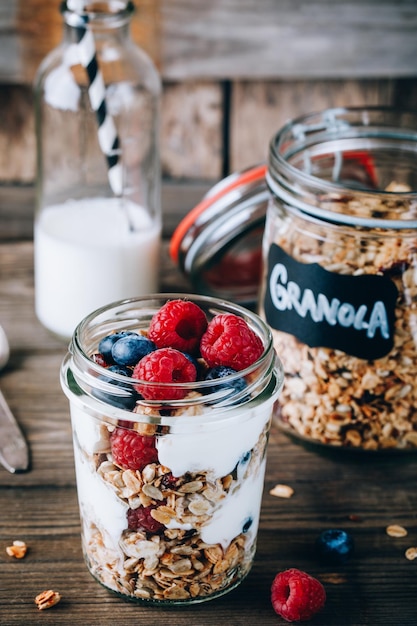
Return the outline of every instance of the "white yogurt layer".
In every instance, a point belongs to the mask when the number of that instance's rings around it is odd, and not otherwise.
[[[122,532],[127,528],[127,515],[128,505],[118,498],[115,493],[108,484],[104,482],[86,457],[75,441],[74,450],[75,466],[77,482],[78,499],[85,532],[88,532],[89,524],[94,523],[103,535],[103,539],[107,547],[119,551],[119,543]],[[86,421],[92,421],[86,416]],[[90,537],[86,537],[87,542]]]
[[[96,449],[97,443],[100,439],[100,425],[98,421],[90,416],[75,403],[71,404],[71,413],[72,427],[76,436],[75,446],[77,445],[77,441],[82,450],[88,455],[92,456]]]
[[[176,433],[174,425],[170,433],[158,438],[157,442],[158,456],[160,463],[170,469],[174,476],[178,477],[188,472],[196,472],[205,471],[212,475],[214,479],[222,477],[232,472],[242,457],[253,448],[265,426],[270,420],[273,398],[260,404],[252,405],[252,408],[243,408],[238,418],[231,418],[222,422],[218,429],[198,424],[198,417],[194,427],[190,419],[190,432],[186,434],[178,416],[179,429]],[[235,416],[238,409],[233,409]]]
[[[249,545],[256,537],[258,528],[261,502],[266,462],[265,458],[260,465],[256,467],[256,471],[240,482],[235,490],[229,493],[225,499],[221,502],[220,507],[214,514],[211,519],[201,530],[201,537],[207,544],[221,544],[223,548],[227,548],[233,539],[243,531],[247,533],[250,538]],[[247,525],[247,532],[244,526]]]

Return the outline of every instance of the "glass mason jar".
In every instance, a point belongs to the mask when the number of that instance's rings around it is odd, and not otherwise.
[[[254,559],[266,460],[266,449],[273,407],[283,385],[282,366],[274,350],[271,331],[257,315],[236,305],[208,297],[180,294],[156,295],[120,302],[102,308],[85,318],[76,329],[61,369],[61,384],[69,400],[73,430],[75,463],[82,529],[82,543],[87,565],[92,575],[106,587],[126,597],[154,604],[194,604],[219,596],[236,587],[248,573]],[[152,317],[167,301],[180,298],[192,301],[204,311],[208,322],[217,314],[230,313],[242,317],[261,340],[264,348],[257,362],[227,378],[216,378],[190,383],[152,383],[136,380],[104,368],[97,354],[100,341],[112,332],[133,331],[146,335]],[[120,440],[139,438],[140,451],[130,459],[120,457]],[[152,397],[168,397],[177,399],[146,400],[152,387]]]
[[[416,450],[417,443],[417,114],[387,109],[330,109],[289,122],[271,139],[267,182],[271,191],[263,242],[264,272],[259,307],[262,316],[272,328],[275,346],[283,362],[287,382],[279,400],[278,423],[291,434],[310,442],[359,450]]]
[[[62,43],[46,57],[39,69],[35,84],[37,152],[37,202],[34,229],[35,265],[35,302],[38,319],[54,334],[69,339],[79,321],[92,310],[113,301],[157,291],[161,227],[159,134],[160,78],[151,60],[130,38],[129,29],[134,8],[131,2],[116,0],[105,2],[88,2],[69,0],[62,4],[64,31]]]

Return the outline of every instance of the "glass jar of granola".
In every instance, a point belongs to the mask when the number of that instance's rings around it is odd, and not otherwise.
[[[330,109],[289,122],[271,139],[267,182],[271,192],[263,241],[264,273],[259,305],[260,313],[272,328],[275,346],[283,361],[286,382],[278,403],[277,422],[288,432],[309,442],[360,450],[417,450],[417,114],[386,109],[356,109]]]
[[[249,572],[254,559],[266,460],[266,448],[273,407],[283,385],[283,369],[274,349],[270,328],[255,314],[233,304],[207,297],[165,294],[114,303],[91,314],[77,327],[61,370],[61,383],[69,400],[74,439],[74,454],[82,528],[82,544],[87,566],[94,577],[106,587],[128,598],[154,604],[193,604],[214,598],[236,588]],[[212,363],[221,360],[233,359],[231,365]],[[234,336],[230,350],[227,339]]]

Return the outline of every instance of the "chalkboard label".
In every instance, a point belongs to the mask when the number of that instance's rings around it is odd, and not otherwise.
[[[264,303],[266,320],[272,328],[291,334],[310,347],[325,347],[340,350],[350,355],[369,360],[380,358],[391,352],[394,340],[395,307],[398,291],[394,283],[387,277],[375,275],[343,275],[327,271],[315,263],[311,264],[300,263],[288,255],[277,244],[272,244],[268,255],[267,282]]]

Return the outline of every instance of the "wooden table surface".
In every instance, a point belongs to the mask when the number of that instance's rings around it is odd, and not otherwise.
[[[417,545],[417,456],[411,454],[386,456],[350,455],[341,452],[323,453],[301,446],[273,427],[269,447],[266,479],[256,560],[251,573],[238,589],[219,599],[192,607],[167,609],[143,606],[122,600],[100,586],[88,573],[82,557],[68,403],[59,385],[59,368],[67,347],[48,334],[35,319],[33,304],[33,286],[32,241],[17,241],[0,243],[0,322],[8,334],[11,346],[11,359],[1,378],[1,388],[26,435],[31,448],[31,469],[27,473],[12,475],[0,466],[0,622],[1,626],[61,624],[89,626],[122,626],[130,624],[149,626],[217,626],[224,623],[234,626],[261,624],[265,626],[287,623],[273,612],[270,602],[270,585],[276,573],[290,567],[300,568],[319,578],[327,590],[326,608],[310,623],[325,626],[401,626],[417,624],[417,561],[406,560],[405,552],[408,547]],[[312,548],[321,529],[343,527],[354,535],[356,553],[346,565],[329,567],[319,563]],[[188,291],[187,283],[169,262],[165,247],[161,290]],[[39,611],[34,602],[35,596],[46,589],[60,591],[62,601],[50,610]],[[25,559],[18,560],[8,556],[5,549],[15,540],[24,540],[29,548]],[[277,483],[289,484],[295,491],[290,499],[281,499],[270,495],[269,490]],[[408,536],[394,539],[386,534],[386,526],[401,523],[408,531]]]

